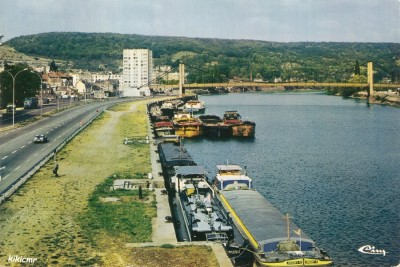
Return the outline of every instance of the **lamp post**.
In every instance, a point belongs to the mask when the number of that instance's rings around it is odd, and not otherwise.
[[[14,128],[15,124],[15,107],[16,109],[15,100],[15,80],[18,74],[24,71],[28,70],[28,68],[26,68],[18,72],[14,75],[12,75],[12,73],[6,70],[3,71],[5,71],[12,77],[13,81],[13,105],[12,110],[13,108],[12,122],[13,122],[12,124]]]
[[[40,114],[42,118],[43,99],[42,86],[42,78],[37,72],[31,71],[31,73],[33,73],[37,75],[40,79],[40,93],[41,97],[40,95],[41,99],[41,112]]]

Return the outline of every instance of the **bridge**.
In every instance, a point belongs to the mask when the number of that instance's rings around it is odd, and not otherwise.
[[[356,83],[322,82],[280,82],[276,83],[268,82],[244,82],[240,81],[236,82],[214,83],[192,83],[186,84],[184,83],[185,71],[185,67],[184,63],[180,63],[179,68],[179,84],[170,85],[158,84],[151,84],[151,88],[161,90],[175,89],[179,89],[179,96],[185,94],[185,89],[208,88],[224,87],[227,88],[238,87],[243,88],[256,87],[260,88],[277,87],[286,87],[309,88],[328,88],[326,87],[335,88],[365,88],[368,92],[368,96],[372,97],[374,94],[374,88],[385,89],[396,89],[400,88],[400,84],[386,83],[373,83],[373,63],[368,61],[368,83]]]

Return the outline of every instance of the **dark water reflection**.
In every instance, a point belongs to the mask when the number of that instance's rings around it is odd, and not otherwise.
[[[218,96],[204,96],[200,98],[206,102],[206,114],[222,115],[227,110],[238,110],[243,116],[256,122],[256,137],[252,140],[211,140],[205,139],[185,140],[185,145],[195,160],[209,170],[212,177],[215,173],[215,165],[228,162],[246,165],[257,189],[283,213],[289,212],[294,218],[295,223],[299,226],[333,257],[337,266],[394,266],[400,263],[400,130],[400,109],[376,105],[369,106],[364,102],[316,93],[286,93],[276,94],[256,93],[254,94],[233,94]],[[360,247],[368,244],[387,251],[388,255],[367,255],[356,251]]]

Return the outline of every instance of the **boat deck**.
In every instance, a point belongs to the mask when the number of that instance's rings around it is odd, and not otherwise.
[[[258,192],[253,190],[233,190],[231,191],[219,191],[228,203],[230,207],[240,220],[242,224],[240,231],[249,239],[253,238],[256,243],[260,246],[257,250],[265,251],[269,251],[269,246],[282,240],[287,240],[287,224],[285,215],[283,214],[268,201]],[[302,232],[301,236],[304,245],[309,244],[309,242],[313,242],[306,234]],[[290,222],[290,227],[291,231],[300,229],[292,222]],[[293,236],[292,240],[298,240],[298,236]],[[254,243],[253,246],[257,246]]]

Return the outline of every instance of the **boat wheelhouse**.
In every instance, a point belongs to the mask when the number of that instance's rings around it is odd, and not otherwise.
[[[253,187],[252,183],[252,179],[244,173],[242,168],[238,165],[217,165],[217,174],[214,179],[214,186],[219,190],[229,190],[252,189]]]

